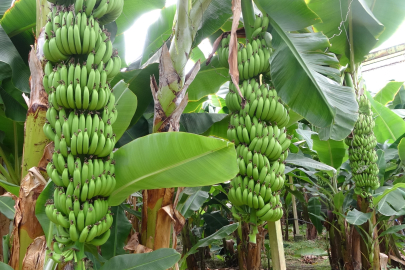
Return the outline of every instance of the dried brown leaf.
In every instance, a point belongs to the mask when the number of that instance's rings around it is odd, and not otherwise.
[[[124,246],[124,250],[127,250],[131,252],[132,253],[137,253],[135,254],[142,253],[148,253],[153,251],[152,249],[148,248],[145,246],[140,244],[139,239],[139,233],[136,233],[132,235],[126,246]]]
[[[45,259],[46,253],[46,243],[45,236],[42,236],[35,238],[34,242],[30,244],[24,257],[22,269],[25,270],[42,270]]]

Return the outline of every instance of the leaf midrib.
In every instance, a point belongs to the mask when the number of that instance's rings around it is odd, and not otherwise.
[[[169,170],[176,167],[179,167],[187,163],[198,159],[207,155],[212,154],[223,149],[225,149],[229,146],[228,145],[221,147],[213,150],[210,150],[202,154],[181,161],[169,166],[165,167],[161,169],[145,175],[134,180],[129,182],[121,187],[115,190],[111,195],[111,197],[117,194],[122,190],[142,180],[151,176],[159,174]]]

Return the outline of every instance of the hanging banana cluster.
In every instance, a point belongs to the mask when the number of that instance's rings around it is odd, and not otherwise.
[[[380,186],[378,177],[379,169],[376,163],[378,159],[375,149],[377,143],[376,138],[373,132],[373,129],[375,125],[371,108],[371,104],[365,95],[361,95],[358,99],[359,107],[359,118],[355,125],[352,138],[346,138],[346,143],[349,147],[349,157],[353,178],[356,186],[355,191],[358,194],[364,197],[368,196],[372,190],[376,189]]]
[[[241,81],[249,78],[256,77],[260,74],[268,72],[270,67],[269,60],[272,52],[271,43],[271,34],[266,31],[269,23],[268,17],[260,18],[262,17],[257,17],[255,23],[255,30],[252,37],[253,41],[244,46],[239,43],[238,56],[238,63],[239,77]],[[228,62],[229,52],[229,47],[230,35],[229,35],[221,41],[221,46],[218,50],[219,61],[222,66],[229,66]]]
[[[49,15],[45,30],[46,39],[43,50],[45,57],[48,61],[45,65],[43,83],[48,96],[49,107],[46,116],[47,120],[43,129],[47,137],[54,142],[54,154],[46,169],[48,174],[56,186],[52,200],[48,201],[45,210],[48,217],[57,227],[58,233],[53,240],[50,254],[53,260],[60,262],[73,260],[75,252],[69,247],[76,242],[102,245],[108,240],[113,218],[108,206],[108,198],[115,188],[115,164],[112,153],[116,140],[112,126],[117,118],[117,110],[115,106],[115,97],[109,83],[120,70],[121,62],[117,52],[113,50],[109,33],[101,26],[111,20],[115,20],[122,11],[123,0],[84,0],[71,1],[58,1],[62,6],[54,5]]]
[[[242,109],[242,100],[235,86],[231,82],[226,99],[226,105],[232,113],[227,135],[229,140],[235,143],[238,157],[239,173],[231,182],[228,197],[236,208],[246,205],[250,208],[250,213],[262,221],[275,221],[280,219],[283,214],[279,193],[285,182],[284,169],[291,137],[287,136],[285,127],[289,121],[289,113],[278,97],[275,89],[270,88],[269,84],[264,83],[260,85],[258,81],[260,74],[269,70],[270,49],[266,42],[258,51],[243,48],[239,50],[238,55],[242,53],[241,64],[249,70],[243,78],[243,82],[239,87],[246,104]],[[267,30],[268,18],[256,17],[254,40],[246,46],[250,48],[252,44],[262,44],[260,40],[260,34]],[[250,64],[255,64],[252,73]],[[258,56],[260,61],[254,62]],[[237,212],[234,206],[233,213]],[[247,59],[244,54],[249,56]]]

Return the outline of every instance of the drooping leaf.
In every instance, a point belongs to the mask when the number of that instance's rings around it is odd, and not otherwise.
[[[122,34],[125,31],[143,14],[154,9],[162,9],[165,5],[165,0],[152,0],[148,1],[140,0],[125,0],[122,14],[118,18],[116,21],[118,29],[117,32],[118,35]]]
[[[368,221],[373,213],[365,213],[361,212],[356,209],[353,209],[347,213],[346,220],[349,223],[353,225],[361,225]]]
[[[179,265],[181,265],[189,255],[196,253],[200,247],[205,247],[211,244],[213,241],[222,239],[236,230],[238,226],[238,223],[234,223],[223,227],[213,234],[209,236],[199,240],[187,253],[182,259],[179,263]]]
[[[188,95],[189,101],[197,101],[206,96],[210,94],[215,94],[225,82],[229,81],[229,69],[225,67],[221,67],[219,64],[218,57],[214,56],[211,61],[207,66],[205,62],[201,63],[201,67],[194,80],[190,85],[187,91],[189,96]]]
[[[125,214],[125,209],[120,206],[115,206],[110,210],[113,214],[113,218],[114,218],[111,230],[112,230],[109,238],[106,243],[101,246],[102,254],[105,259],[110,259],[115,256],[125,254],[125,250],[122,248],[125,246],[125,242],[130,232],[132,225],[129,221]]]
[[[338,68],[338,60],[334,54],[324,52],[330,45],[327,37],[320,33],[305,33],[301,34],[287,33],[286,29],[295,30],[302,29],[303,27],[293,29],[291,24],[301,20],[307,22],[301,24],[307,26],[315,22],[317,17],[307,8],[292,15],[283,18],[279,15],[273,14],[278,9],[293,13],[298,1],[287,2],[278,0],[267,1],[255,0],[261,4],[275,2],[273,6],[263,9],[270,14],[270,22],[273,28],[273,45],[275,52],[271,58],[271,77],[277,91],[282,100],[292,109],[301,115],[314,125],[323,128],[318,135],[323,140],[330,138],[336,140],[342,140],[350,133],[358,117],[357,112],[358,107],[353,89],[339,85],[336,81],[341,77]],[[295,15],[305,13],[305,17]],[[290,20],[292,16],[297,20]],[[286,21],[291,21],[289,25]]]
[[[345,20],[349,10],[349,1],[319,0],[311,0],[307,1],[308,5],[315,13],[319,15],[322,20],[322,22],[315,24],[314,27],[316,31],[322,32],[331,39],[330,41],[332,45],[330,49],[333,52],[341,56],[340,61],[342,65],[346,65],[349,61],[350,57],[349,40],[347,37],[349,36],[349,18]],[[363,62],[364,58],[377,43],[378,38],[384,30],[384,26],[373,14],[366,3],[362,0],[353,0],[350,8],[352,14],[353,36],[354,58],[355,63]],[[341,27],[340,25],[343,20],[344,22]]]
[[[320,140],[318,135],[312,135],[313,143],[313,149],[317,151],[319,159],[322,162],[337,169],[342,165],[346,156],[346,144],[342,141],[335,141],[331,139],[324,141]]]
[[[194,212],[195,211],[199,210],[200,208],[210,195],[208,193],[210,189],[209,185],[204,187],[185,188],[183,191],[182,199],[177,208],[180,212],[185,218],[189,218]],[[184,203],[181,202],[185,199]]]
[[[405,6],[403,5],[403,1],[399,0],[364,0],[368,5],[376,18],[383,24],[385,28],[383,32],[378,38],[377,44],[373,47],[377,47],[381,45],[393,35],[399,27],[404,21],[405,17]]]
[[[39,221],[44,232],[45,236],[47,240],[52,239],[56,232],[56,228],[54,225],[47,216],[45,212],[45,205],[47,201],[48,200],[53,198],[53,195],[55,187],[54,183],[50,180],[39,196],[36,203],[35,208],[35,215],[38,220]]]
[[[16,88],[23,92],[28,93],[30,92],[28,81],[30,76],[30,72],[27,65],[26,65],[18,52],[8,36],[2,26],[0,26],[0,48],[2,48],[0,54],[0,62],[6,63],[11,66],[12,74],[12,79],[14,84]],[[34,11],[35,9],[35,0],[34,2]],[[2,22],[3,23],[5,17],[3,17]],[[35,20],[35,12],[34,14],[34,22]],[[32,10],[29,11],[32,13]]]
[[[143,50],[143,54],[141,64],[144,64],[149,58],[153,56],[163,44],[172,35],[173,21],[176,11],[176,4],[168,7],[161,10],[161,13],[157,21],[150,25],[148,29],[147,34],[145,41]]]
[[[371,105],[375,119],[375,123],[374,132],[378,142],[383,143],[387,140],[389,142],[393,142],[400,136],[405,133],[405,123],[402,118],[395,114],[391,110],[380,103],[375,101],[367,90],[365,93],[371,104]]]
[[[308,213],[310,214],[309,216],[316,229],[317,229],[318,233],[322,233],[323,227],[322,220],[319,219],[318,216],[321,216],[321,204],[318,198],[316,197],[311,197],[308,202]]]
[[[392,188],[386,188],[384,192],[382,194],[381,200],[378,202],[377,211],[381,214],[385,216],[393,216],[398,214],[398,213],[404,206],[405,201],[404,196],[404,191],[401,189],[396,189],[392,190]],[[383,195],[385,191],[386,192],[385,195]],[[384,188],[386,187],[381,187]]]
[[[12,220],[14,219],[15,211],[14,207],[15,203],[13,199],[10,197],[4,196],[0,196],[0,212],[8,218],[8,219]]]
[[[317,170],[326,171],[330,171],[336,173],[336,170],[332,167],[330,166],[314,160],[297,154],[290,153],[287,158],[286,163],[291,164],[302,167],[315,169]]]
[[[182,115],[180,120],[180,124],[184,127],[186,132],[197,134],[201,134],[208,130],[211,126],[217,122],[221,121],[223,119],[227,116],[226,114],[206,113],[187,113]]]
[[[398,189],[399,188],[405,188],[405,183],[399,183],[390,188],[386,189],[381,195],[376,196],[373,200],[373,205],[376,206],[377,206],[382,199],[388,194],[389,194],[394,191]]]
[[[236,153],[233,144],[218,139],[208,138],[192,134],[179,132],[164,133],[152,134],[138,139],[125,145],[115,152],[114,156],[116,163],[115,171],[117,183],[115,189],[110,198],[110,205],[117,205],[124,201],[127,196],[138,190],[174,187],[189,187],[214,184],[226,181],[235,176],[238,170],[236,164]],[[222,165],[227,163],[227,167]]]
[[[405,138],[403,138],[399,144],[398,146],[398,150],[399,156],[403,164],[405,164]]]
[[[149,253],[135,254],[129,254],[116,256],[111,259],[104,264],[101,270],[107,270],[116,269],[118,265],[120,270],[163,270],[168,269],[171,267],[180,259],[181,255],[173,249],[167,248],[162,248],[155,251]]]
[[[405,82],[403,82],[389,81],[386,86],[379,91],[373,98],[376,101],[380,103],[385,106],[386,105],[390,102],[393,101],[396,95],[403,84]]]
[[[112,126],[113,130],[116,135],[116,140],[118,141],[129,126],[134,115],[137,107],[137,98],[135,94],[129,90],[128,85],[122,80],[113,87],[114,91],[116,103],[116,108],[118,112],[118,116],[116,121]]]
[[[203,14],[202,20],[202,24],[197,32],[194,42],[194,46],[197,46],[202,40],[215,33],[232,15],[232,9],[230,8],[232,5],[232,0],[212,0],[210,4]]]

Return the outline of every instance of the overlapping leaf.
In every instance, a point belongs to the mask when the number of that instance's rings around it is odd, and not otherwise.
[[[320,140],[318,135],[312,135],[313,145],[313,149],[317,151],[319,159],[322,162],[337,169],[338,169],[345,160],[346,154],[346,144],[342,141],[335,141],[330,139],[325,141]]]
[[[343,66],[349,63],[350,56],[349,39],[349,17],[348,13],[350,9],[352,14],[354,59],[355,63],[363,61],[365,56],[376,46],[379,37],[384,30],[384,25],[374,16],[369,7],[364,0],[343,1],[327,0],[308,0],[308,5],[323,21],[314,25],[315,30],[324,33],[327,37],[331,38],[331,51],[341,56],[340,61]],[[351,5],[349,10],[349,1]],[[345,22],[340,26],[342,21]]]
[[[378,102],[385,106],[386,105],[390,102],[393,101],[397,94],[403,84],[403,82],[390,81],[392,82],[388,82],[386,86],[379,91],[374,97],[373,99]]]
[[[30,76],[29,68],[24,62],[19,53],[10,39],[7,35],[2,26],[0,26],[0,62],[3,62],[9,65],[12,71],[12,80],[16,88],[23,92],[28,93],[30,92],[28,81]]]
[[[324,140],[331,138],[335,140],[343,140],[351,131],[357,118],[357,103],[355,99],[354,91],[350,88],[341,86],[335,81],[339,81],[338,61],[335,55],[324,52],[330,45],[326,36],[321,33],[311,33],[297,34],[289,33],[285,31],[299,30],[321,20],[307,7],[304,2],[296,1],[287,2],[279,0],[256,0],[255,2],[260,9],[268,13],[270,17],[270,22],[273,28],[275,52],[271,59],[271,76],[280,97],[294,110],[316,126],[324,128],[319,132],[320,139]],[[294,20],[289,19],[294,16]]]

